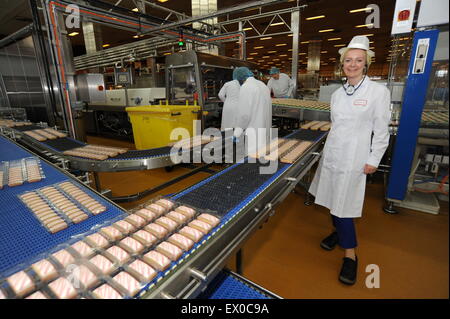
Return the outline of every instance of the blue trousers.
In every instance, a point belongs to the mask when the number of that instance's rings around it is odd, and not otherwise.
[[[356,235],[354,223],[353,218],[341,218],[331,215],[333,224],[338,234],[339,244],[342,248],[347,249],[355,248],[357,245]]]

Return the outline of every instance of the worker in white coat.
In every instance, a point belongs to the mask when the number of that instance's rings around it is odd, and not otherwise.
[[[235,127],[234,118],[235,120],[235,113],[237,109],[238,105],[240,86],[239,82],[236,78],[236,73],[237,67],[233,72],[233,80],[225,83],[219,92],[218,96],[222,102],[224,102],[222,113],[221,129],[222,131],[226,129]]]
[[[366,175],[375,173],[389,142],[389,134],[388,127],[390,120],[390,92],[386,87],[370,80],[367,76],[367,70],[375,53],[369,49],[369,39],[365,36],[355,36],[351,41],[348,46],[339,50],[341,66],[347,78],[346,82],[337,90],[333,94],[331,100],[331,127],[323,151],[323,155],[309,190],[311,194],[315,196],[315,203],[328,208],[331,213],[335,230],[321,242],[321,247],[327,250],[331,250],[338,244],[345,250],[345,254],[339,278],[341,282],[350,285],[356,283],[357,267],[358,261],[355,250],[357,244],[353,218],[361,217],[364,199],[366,182]]]
[[[236,69],[237,80],[241,83],[241,88],[239,94],[239,98],[238,107],[235,115],[236,127],[234,134],[237,137],[241,136],[244,130],[247,137],[251,134],[256,134],[257,140],[256,145],[253,143],[248,147],[247,152],[252,153],[266,145],[270,139],[270,130],[272,126],[272,102],[269,88],[261,81],[254,78],[252,72],[246,67],[241,67]]]
[[[273,94],[273,97],[278,98],[292,98],[294,91],[294,82],[288,75],[284,73],[280,73],[279,69],[273,66],[269,72],[271,77],[267,85]]]

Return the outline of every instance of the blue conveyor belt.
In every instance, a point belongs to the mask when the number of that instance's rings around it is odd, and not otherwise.
[[[208,286],[208,287],[202,294],[198,296],[198,299],[272,299],[261,291],[247,284],[230,274],[222,270],[214,279]]]
[[[54,234],[49,233],[40,223],[29,209],[17,198],[19,194],[49,185],[69,180],[68,176],[41,160],[41,166],[46,177],[39,182],[31,183],[25,183],[21,186],[11,187],[6,186],[0,190],[0,278],[8,276],[14,272],[22,264],[27,264],[38,259],[40,254],[51,250],[60,244],[67,242],[74,236],[88,231],[94,226],[127,213],[100,197],[89,189],[79,185],[83,190],[102,204],[107,207],[107,211],[95,216],[93,216],[78,224],[74,224],[63,230]],[[10,161],[32,156],[32,154],[4,138],[0,136],[0,161]]]

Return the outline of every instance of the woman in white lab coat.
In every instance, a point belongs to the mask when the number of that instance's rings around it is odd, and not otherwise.
[[[236,77],[236,68],[233,73],[233,80],[226,82],[220,90],[218,95],[221,101],[224,102],[222,113],[221,130],[223,131],[226,129],[235,127],[235,113],[238,106],[239,94],[240,89],[240,85]]]
[[[339,277],[340,282],[350,285],[356,283],[357,267],[358,261],[355,250],[357,244],[353,218],[361,217],[362,213],[367,175],[375,172],[389,143],[389,134],[388,127],[390,119],[390,92],[386,87],[370,80],[366,75],[371,62],[374,52],[369,49],[369,39],[365,36],[355,36],[347,47],[340,50],[342,68],[347,78],[347,82],[340,88],[333,93],[331,100],[331,119],[332,125],[325,144],[322,157],[309,191],[315,198],[316,203],[329,209],[332,216],[335,231],[321,242],[321,247],[327,250],[331,250],[338,244],[346,251]]]

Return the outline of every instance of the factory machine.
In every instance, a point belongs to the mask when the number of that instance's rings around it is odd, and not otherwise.
[[[408,58],[405,62],[408,73],[404,76],[399,76],[393,71],[389,77],[404,85],[402,98],[393,105],[393,118],[396,124],[393,131],[393,142],[390,172],[386,185],[386,198],[387,204],[384,210],[389,213],[396,213],[394,206],[407,208],[433,214],[438,214],[440,210],[439,200],[448,202],[449,140],[448,63],[449,54],[448,10],[439,10],[448,6],[448,1],[431,1],[427,0],[421,2],[416,29],[411,35],[411,50]],[[397,30],[393,29],[397,38],[404,35],[405,30]]]
[[[0,298],[48,297],[53,298],[103,298],[108,291],[108,297],[132,298],[280,298],[268,291],[251,283],[241,276],[223,270],[228,258],[239,250],[247,238],[275,213],[276,208],[318,160],[327,132],[300,129],[283,138],[286,145],[297,145],[304,142],[308,145],[299,156],[289,163],[276,160],[276,169],[268,174],[261,174],[261,168],[266,165],[247,158],[180,192],[164,198],[152,200],[130,211],[125,211],[56,166],[37,156],[4,136],[0,137],[2,152],[0,159],[11,164],[5,166],[11,170],[17,161],[24,164],[31,157],[40,164],[40,179],[31,181],[29,167],[25,166],[22,184],[13,183],[14,179],[8,177],[0,192],[3,204],[1,230],[3,237],[0,247]],[[148,230],[153,220],[157,225],[169,216],[174,217],[179,215],[168,213],[171,208],[177,211],[193,210],[193,214],[187,215],[172,228],[147,244],[138,232],[144,229]],[[55,204],[52,208],[60,216],[70,217],[61,229],[52,228],[41,220],[40,204],[35,204],[40,198]],[[178,233],[185,234],[187,225],[194,227],[201,226],[201,231],[187,233],[193,239],[171,253],[165,252],[169,258],[154,259],[168,241],[175,240]],[[88,216],[80,222],[64,211],[60,201],[52,191],[69,200]],[[161,202],[170,207],[159,220],[142,209]],[[85,277],[77,287],[72,287],[74,265],[91,276]],[[93,207],[83,201],[86,196],[96,203]],[[208,225],[199,222],[209,215]],[[103,208],[99,211],[91,209],[97,207]],[[49,271],[42,272],[43,265]],[[292,148],[284,147],[289,153]],[[125,285],[123,277],[128,278]],[[138,237],[141,244],[135,242]],[[27,285],[18,285],[19,281]]]
[[[191,105],[196,101],[201,107],[203,113],[202,120],[202,127],[220,127],[220,123],[223,104],[218,97],[219,91],[226,82],[232,80],[233,68],[246,66],[256,74],[256,65],[250,62],[244,61],[222,56],[218,56],[194,51],[186,51],[172,54],[166,57],[166,95],[170,104],[186,104],[187,100]]]

